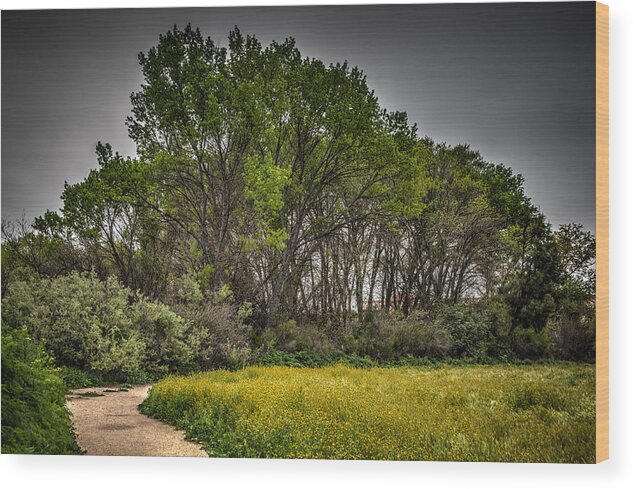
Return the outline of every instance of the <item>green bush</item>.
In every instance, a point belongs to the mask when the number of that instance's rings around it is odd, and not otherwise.
[[[327,356],[332,354],[335,349],[332,343],[321,328],[316,324],[308,322],[299,324],[293,320],[289,320],[268,328],[261,333],[259,341],[265,345],[273,345],[276,349],[290,353],[302,351],[310,351],[322,356]]]
[[[346,351],[363,356],[368,356],[378,361],[390,361],[405,357],[418,357],[441,358],[451,349],[451,337],[443,326],[432,321],[425,314],[415,313],[406,318],[398,318],[387,315],[375,315],[373,321],[359,324],[355,329],[353,336],[347,340]]]
[[[327,365],[333,362],[333,360],[310,351],[288,352],[272,349],[269,350],[256,359],[254,363],[258,365],[267,366],[311,367],[319,367]]]
[[[42,344],[47,352],[53,356],[57,365],[77,369],[111,380],[124,381],[145,376],[145,371],[154,376],[170,373],[191,371],[194,353],[185,338],[187,327],[184,321],[165,306],[135,295],[113,277],[101,282],[95,274],[82,274],[74,272],[69,275],[51,279],[34,276],[24,280],[11,282],[3,299],[3,318],[10,326],[25,325],[34,340]]]
[[[459,305],[445,305],[438,308],[434,314],[435,322],[449,333],[452,346],[448,352],[449,356],[456,358],[469,358],[479,361],[485,361],[490,358],[497,358],[508,354],[506,335],[508,328],[505,318],[504,311],[497,310],[494,306],[476,307]]]
[[[194,370],[194,350],[193,345],[187,343],[188,327],[186,321],[164,305],[143,299],[132,305],[131,312],[133,324],[138,327],[139,333],[145,344],[145,352],[142,365],[144,370],[151,374],[161,376],[166,374]]]
[[[512,338],[512,344],[515,355],[524,359],[535,359],[552,357],[553,343],[553,338],[547,330],[537,331],[532,328],[519,328],[513,331]]]
[[[273,349],[269,349],[254,360],[254,365],[267,366],[284,366],[300,368],[316,368],[336,364],[342,364],[358,368],[368,368],[380,365],[368,357],[362,357],[353,353],[336,352],[328,356],[324,356],[311,351],[285,352]]]
[[[125,375],[141,369],[144,352],[144,344],[132,322],[129,302],[130,292],[113,277],[102,283],[94,274],[85,275],[73,273],[54,279],[36,278],[26,281],[16,281],[9,284],[7,296],[3,300],[3,313],[10,325],[24,324],[35,341],[41,342],[59,365],[74,367],[86,371],[96,371],[110,376]]]
[[[190,324],[187,341],[195,356],[194,360],[199,367],[204,370],[218,368],[225,368],[236,369],[245,366],[250,360],[252,353],[251,344],[251,328],[242,322],[239,318],[239,310],[233,302],[224,300],[216,301],[208,301],[199,306],[176,309]]]
[[[58,369],[59,374],[63,381],[67,389],[76,389],[95,386],[98,385],[102,385],[107,382],[98,372],[87,372],[76,368],[63,366]]]
[[[44,353],[41,347],[30,338],[26,329],[2,326],[2,407],[1,411],[2,425],[2,452],[21,454],[74,454],[81,453],[75,441],[68,412],[65,406],[65,386],[56,369],[52,367],[51,361]]]
[[[198,306],[203,302],[204,297],[198,281],[192,272],[181,276],[170,275],[168,279],[168,284],[167,297],[169,298],[168,302],[175,303]]]

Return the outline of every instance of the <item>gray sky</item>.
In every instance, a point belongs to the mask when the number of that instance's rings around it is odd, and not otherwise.
[[[130,110],[129,96],[142,82],[136,55],[156,44],[160,33],[189,22],[223,45],[230,29],[237,24],[244,34],[254,34],[264,44],[294,36],[303,55],[330,62],[346,60],[364,70],[383,107],[405,111],[419,126],[419,133],[440,141],[469,144],[491,162],[506,164],[525,177],[527,192],[555,226],[573,220],[595,231],[594,39],[594,2],[563,3],[463,4],[391,6],[265,7],[173,9],[2,11],[2,216],[17,217],[24,211],[28,219],[59,207],[64,182],[80,182],[96,164],[94,149],[97,141],[110,142],[120,153],[133,155],[136,149],[128,138],[124,121]]]

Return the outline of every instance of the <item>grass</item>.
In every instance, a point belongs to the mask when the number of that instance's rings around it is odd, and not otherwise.
[[[144,412],[186,430],[188,437],[200,441],[211,456],[293,458],[557,462],[577,463],[593,462],[595,454],[595,373],[592,365],[554,364],[531,366],[449,366],[441,368],[357,368],[341,365],[318,368],[252,367],[236,372],[218,371],[183,377],[171,377],[158,382],[142,406]]]

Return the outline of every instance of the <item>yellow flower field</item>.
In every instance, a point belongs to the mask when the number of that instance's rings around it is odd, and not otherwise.
[[[185,429],[189,437],[201,441],[211,456],[294,458],[420,460],[493,461],[582,463],[595,461],[595,373],[592,365],[554,364],[534,366],[464,366],[435,368],[382,368],[360,369],[340,365],[321,368],[251,367],[237,372],[217,371],[164,379],[154,386],[142,408],[146,413]]]

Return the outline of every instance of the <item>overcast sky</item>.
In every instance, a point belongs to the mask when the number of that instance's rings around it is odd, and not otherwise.
[[[128,138],[124,121],[130,110],[129,96],[142,82],[136,55],[156,44],[160,33],[189,22],[223,44],[230,29],[237,24],[244,34],[254,34],[263,44],[294,36],[303,55],[331,62],[347,60],[363,69],[382,106],[407,112],[412,122],[418,123],[419,133],[440,141],[469,144],[491,162],[507,164],[525,177],[527,193],[555,226],[573,221],[595,230],[594,39],[595,2],[563,3],[409,5],[405,6],[287,7],[44,11],[2,11],[2,216],[17,217],[24,211],[28,219],[59,207],[64,181],[72,183],[82,180],[96,163],[94,149],[97,141],[110,142],[120,153],[133,155],[136,149]]]

